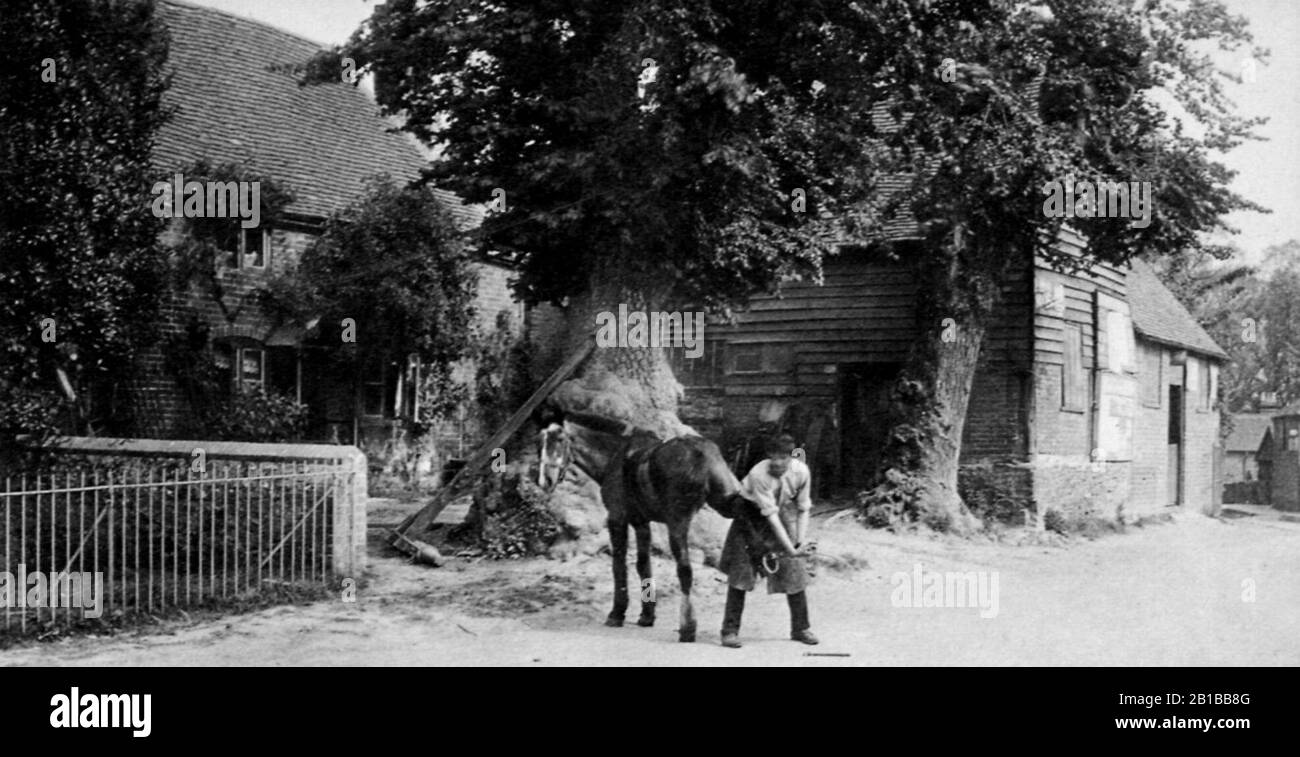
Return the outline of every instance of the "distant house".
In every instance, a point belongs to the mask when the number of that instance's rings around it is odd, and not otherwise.
[[[1243,413],[1231,416],[1232,429],[1224,443],[1225,462],[1224,467],[1224,483],[1251,482],[1260,480],[1260,458],[1261,448],[1272,445],[1272,415]]]
[[[211,164],[239,163],[286,185],[296,195],[279,225],[246,230],[218,273],[224,297],[220,303],[193,291],[174,291],[165,307],[165,331],[176,334],[198,320],[219,357],[230,387],[272,390],[299,399],[310,408],[312,438],[352,443],[381,442],[414,412],[412,373],[405,361],[364,366],[359,376],[340,376],[305,344],[303,326],[281,321],[264,308],[256,295],[269,276],[291,265],[320,232],[325,218],[361,197],[366,179],[384,173],[399,183],[415,178],[426,161],[419,147],[409,138],[395,131],[363,89],[339,82],[301,86],[298,79],[302,66],[320,50],[320,45],[273,27],[216,10],[165,0],[157,10],[171,37],[169,67],[175,74],[165,100],[176,112],[159,133],[153,160],[161,181],[202,159]],[[166,437],[179,433],[191,412],[185,391],[168,371],[166,351],[159,344],[144,357],[134,393],[138,435]],[[521,325],[523,308],[511,298],[507,283],[512,269],[502,260],[484,258],[476,264],[480,274],[476,310],[481,325],[491,328],[499,311],[509,309]],[[439,192],[457,223],[468,230],[482,221],[482,209],[464,205],[451,193]]]
[[[987,333],[975,378],[963,438],[960,478],[964,496],[1010,519],[1041,509],[1055,509],[1068,516],[1114,517],[1122,506],[1126,518],[1172,506],[1211,512],[1218,505],[1213,480],[1219,422],[1215,401],[1219,368],[1227,357],[1142,260],[1123,268],[1100,264],[1078,274],[1064,274],[1027,258],[1003,282],[1003,298]],[[887,262],[870,247],[850,247],[824,264],[824,283],[787,282],[776,296],[756,296],[734,326],[711,326],[703,356],[689,360],[676,348],[671,355],[677,377],[686,387],[682,418],[731,448],[760,429],[780,425],[802,441],[821,491],[862,488],[876,474],[891,386],[917,333],[912,307],[915,286],[907,269]],[[1059,244],[1078,253],[1084,240],[1068,233]]]

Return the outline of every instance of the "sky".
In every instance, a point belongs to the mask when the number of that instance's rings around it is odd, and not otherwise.
[[[1215,239],[1238,246],[1243,251],[1242,261],[1254,264],[1262,262],[1264,249],[1291,239],[1300,240],[1300,110],[1300,88],[1293,77],[1300,67],[1300,0],[1227,0],[1229,10],[1248,19],[1257,44],[1271,50],[1270,61],[1256,64],[1254,81],[1228,84],[1228,92],[1243,115],[1264,116],[1271,120],[1258,132],[1269,141],[1247,143],[1219,159],[1238,174],[1231,187],[1245,197],[1273,210],[1271,214],[1240,212],[1228,217],[1228,223],[1242,233]],[[372,11],[376,3],[371,0],[188,0],[195,4],[216,8],[267,23],[325,45],[341,44]],[[1227,55],[1217,57],[1224,66],[1241,72],[1245,53],[1237,59]]]

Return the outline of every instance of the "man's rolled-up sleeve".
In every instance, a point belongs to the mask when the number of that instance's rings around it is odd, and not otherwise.
[[[799,512],[807,512],[811,510],[812,504],[810,496],[811,484],[811,473],[803,475],[803,480],[796,497],[796,505]]]

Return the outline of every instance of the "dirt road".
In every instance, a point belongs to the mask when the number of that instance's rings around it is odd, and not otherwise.
[[[1061,544],[1023,543],[965,542],[929,536],[901,536],[864,529],[846,520],[820,527],[822,566],[810,593],[813,627],[824,643],[810,648],[788,641],[784,597],[751,593],[742,629],[743,649],[729,650],[717,645],[725,586],[715,569],[697,569],[698,643],[678,644],[675,631],[678,599],[671,562],[656,558],[661,604],[656,628],[602,626],[611,593],[608,556],[463,564],[437,569],[412,566],[393,556],[373,556],[368,585],[353,600],[288,607],[109,638],[79,638],[0,651],[0,664],[35,665],[745,665],[1300,665],[1300,524],[1253,518],[1221,520],[1186,514],[1168,523],[1129,529],[1127,533]],[[968,574],[985,592],[953,596],[957,583],[943,583],[947,572]],[[968,606],[901,606],[914,601]],[[840,656],[805,656],[806,651]]]

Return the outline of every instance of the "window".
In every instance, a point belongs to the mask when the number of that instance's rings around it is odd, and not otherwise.
[[[718,384],[722,342],[717,340],[702,340],[702,354],[696,357],[689,356],[687,347],[665,346],[667,359],[676,379],[685,387],[712,387]]]
[[[1161,406],[1163,391],[1163,370],[1164,360],[1163,349],[1147,345],[1142,347],[1141,354],[1142,362],[1140,378],[1141,401],[1144,406],[1157,408]]]
[[[233,268],[261,270],[266,269],[270,256],[270,231],[264,227],[245,229],[235,223],[233,232],[218,240],[219,248],[225,251],[226,266]]]
[[[409,364],[390,361],[382,361],[368,374],[361,383],[361,409],[363,415],[390,418],[397,417],[399,410],[399,402],[403,399],[410,401],[412,397],[404,397],[409,381],[403,381],[409,374]]]
[[[241,247],[240,252],[241,268],[265,269],[269,258],[270,236],[265,228],[241,229]]]
[[[262,349],[246,348],[239,348],[236,363],[236,385],[242,391],[263,390],[265,386],[265,353]]]
[[[1087,397],[1086,374],[1083,366],[1082,347],[1082,333],[1077,325],[1065,326],[1063,334],[1064,338],[1062,374],[1062,410],[1073,412],[1081,412],[1085,410]]]
[[[762,369],[762,352],[761,347],[752,345],[731,345],[732,357],[732,372],[740,374],[749,373],[759,373]]]

